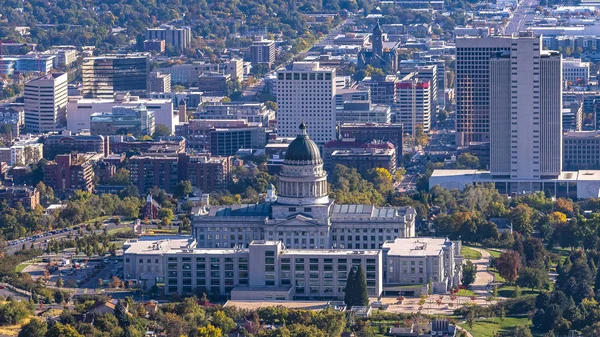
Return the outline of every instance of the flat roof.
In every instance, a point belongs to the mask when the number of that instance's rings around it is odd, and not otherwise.
[[[124,244],[125,249],[124,253],[131,254],[163,254],[168,252],[173,249],[190,246],[190,244],[195,243],[195,240],[188,236],[147,236],[128,240]]]
[[[413,257],[436,256],[441,254],[443,248],[452,243],[444,238],[397,238],[393,241],[387,241],[382,245],[383,249],[388,248],[389,250],[387,254],[389,256],[408,256]]]
[[[282,255],[302,255],[319,256],[317,255],[326,256],[351,256],[358,257],[362,255],[376,256],[381,252],[378,250],[353,250],[345,249],[347,250],[339,249],[331,249],[327,250],[323,249],[287,249],[282,251]]]

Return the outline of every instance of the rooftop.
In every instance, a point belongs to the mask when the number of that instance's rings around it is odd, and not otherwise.
[[[151,253],[156,254],[163,254],[168,252],[173,249],[179,249],[183,247],[195,247],[196,241],[188,236],[148,236],[135,239],[128,240],[123,244],[124,253],[131,254],[147,254]]]
[[[452,244],[452,242],[444,238],[397,238],[393,241],[386,241],[381,248],[389,249],[387,255],[390,256],[412,256],[410,257],[436,256],[440,255],[444,247],[446,247]]]

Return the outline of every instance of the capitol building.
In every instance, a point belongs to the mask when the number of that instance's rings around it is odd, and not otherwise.
[[[380,249],[385,242],[399,238],[415,237],[415,223],[416,213],[413,207],[399,207],[352,204],[348,205],[339,205],[329,198],[327,173],[323,168],[323,163],[318,146],[308,136],[304,123],[299,126],[299,133],[295,140],[290,143],[278,178],[278,187],[270,185],[264,202],[257,204],[239,204],[228,206],[208,206],[199,210],[194,216],[192,235],[200,248],[223,248],[240,247],[247,248],[253,240],[279,241],[289,248],[304,249]]]

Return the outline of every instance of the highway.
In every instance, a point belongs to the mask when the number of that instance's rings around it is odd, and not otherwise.
[[[510,35],[514,33],[526,30],[526,23],[533,20],[535,16],[535,9],[539,4],[539,0],[522,0],[513,14],[505,28],[505,34]]]

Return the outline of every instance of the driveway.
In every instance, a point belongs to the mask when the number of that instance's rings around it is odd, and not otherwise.
[[[481,254],[481,258],[477,260],[471,260],[477,267],[477,272],[475,282],[470,286],[474,293],[481,296],[485,296],[489,295],[489,287],[494,280],[494,275],[490,272],[488,270],[490,258],[490,254],[485,250],[477,248],[469,247],[472,249],[477,251]]]

